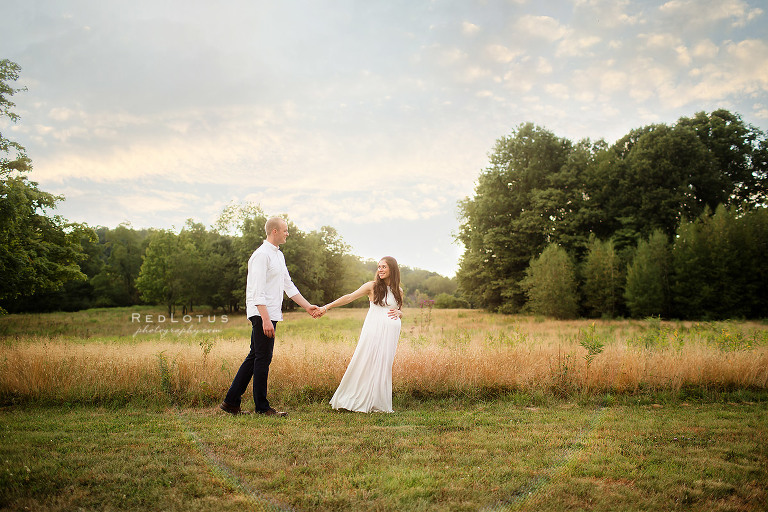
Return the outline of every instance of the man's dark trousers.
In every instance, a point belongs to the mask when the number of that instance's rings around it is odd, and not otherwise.
[[[273,354],[274,344],[274,338],[269,338],[264,334],[261,316],[256,315],[249,318],[252,324],[252,329],[250,351],[239,369],[227,394],[225,400],[227,404],[237,407],[241,405],[241,398],[247,389],[249,382],[253,377],[253,393],[256,412],[266,412],[271,408],[267,398],[267,384],[269,369]],[[276,328],[278,322],[271,321]]]

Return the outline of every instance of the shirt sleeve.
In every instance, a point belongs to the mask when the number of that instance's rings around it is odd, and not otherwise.
[[[284,278],[283,281],[283,287],[286,294],[289,298],[294,296],[300,293],[298,289],[292,281],[285,263],[283,259]]]
[[[250,260],[248,266],[248,280],[250,280],[249,287],[255,305],[267,305],[266,299],[267,269],[267,254],[260,252],[256,252]]]

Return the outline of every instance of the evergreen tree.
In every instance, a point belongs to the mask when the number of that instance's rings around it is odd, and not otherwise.
[[[590,239],[586,256],[582,266],[582,275],[583,283],[582,287],[583,303],[589,315],[593,317],[614,317],[620,307],[621,293],[623,286],[623,276],[620,270],[619,259],[611,240],[601,241],[592,235]]]
[[[643,240],[639,243],[633,259],[627,270],[625,296],[627,305],[633,317],[668,316],[669,288],[669,269],[670,263],[669,244],[666,235],[660,230],[655,230],[647,240]]]
[[[578,310],[578,300],[574,266],[566,251],[562,248],[554,244],[550,244],[544,250],[540,256],[532,261],[521,284],[526,291],[529,300],[526,306],[532,313],[563,319],[576,317]]]

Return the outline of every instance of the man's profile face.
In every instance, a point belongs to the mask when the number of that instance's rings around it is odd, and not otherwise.
[[[289,235],[287,223],[283,222],[280,227],[274,230],[275,236],[275,240],[278,246],[285,243]]]

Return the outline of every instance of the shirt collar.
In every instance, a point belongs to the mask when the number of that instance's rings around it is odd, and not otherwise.
[[[279,246],[276,246],[267,240],[263,240],[263,245],[265,245],[275,251],[279,251]]]

